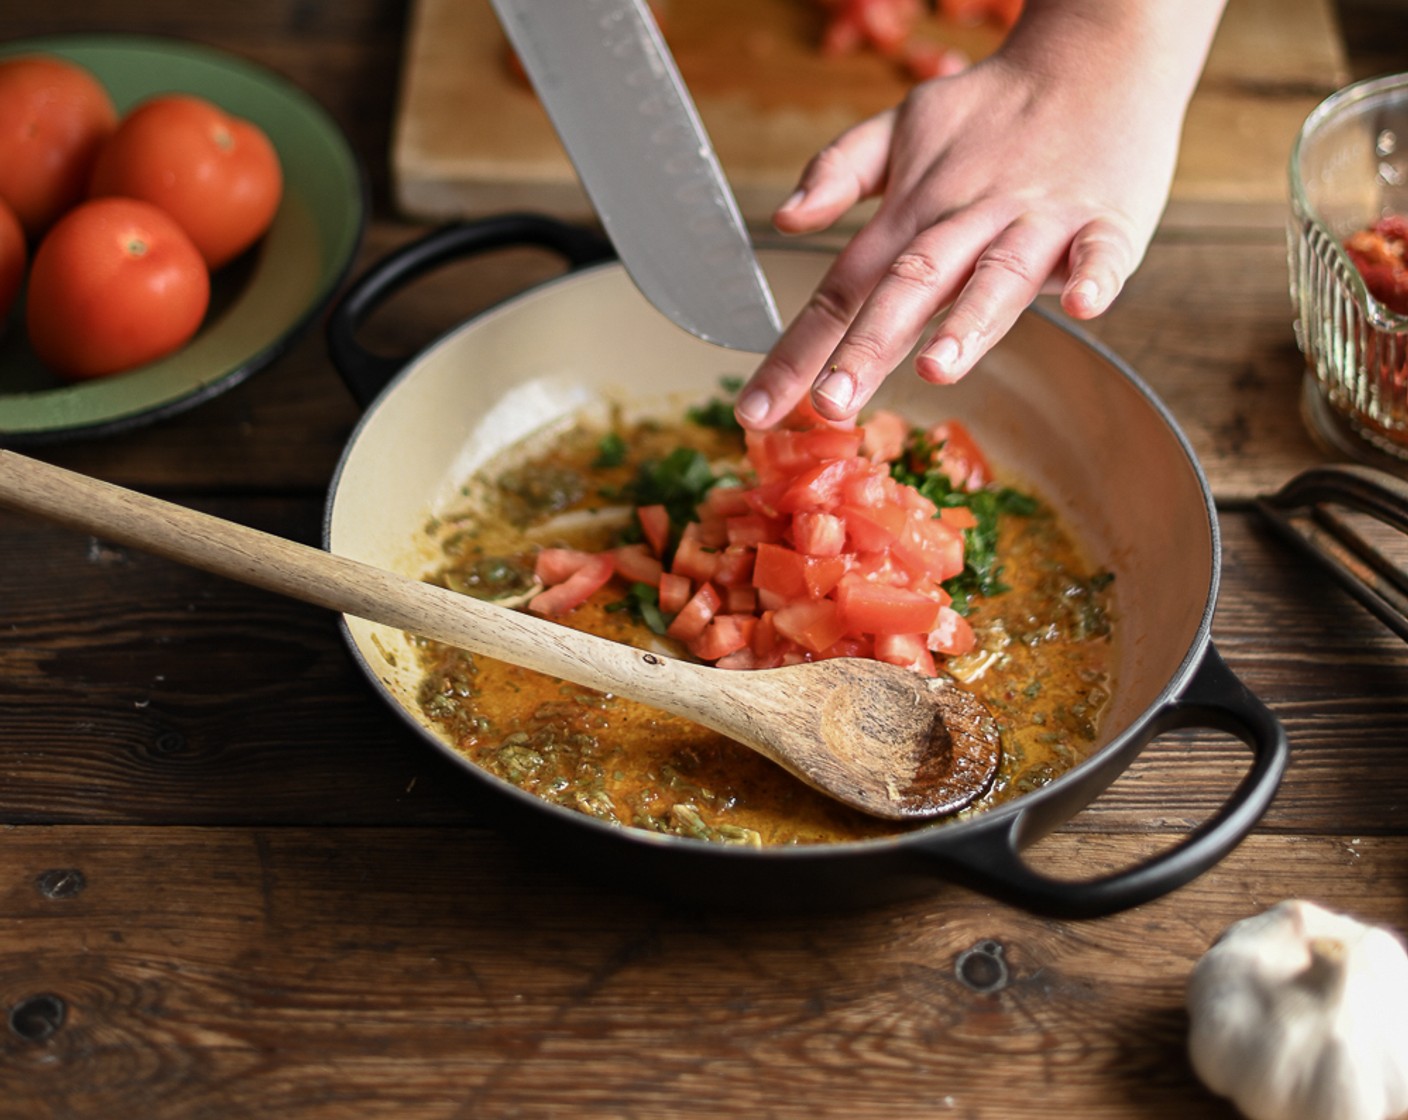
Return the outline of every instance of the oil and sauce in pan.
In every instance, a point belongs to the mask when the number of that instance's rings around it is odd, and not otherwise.
[[[619,825],[722,843],[764,846],[846,842],[919,827],[874,819],[814,791],[757,754],[683,718],[431,642],[419,641],[421,709],[458,751],[480,767],[541,798]],[[967,572],[949,585],[977,640],[966,654],[936,658],[938,669],[985,700],[1002,729],[1003,762],[992,786],[979,800],[950,819],[963,819],[1051,781],[1090,754],[1112,686],[1113,633],[1108,573],[1091,567],[1077,543],[1039,497],[993,483],[980,505],[986,514],[968,554],[987,566],[980,581]],[[426,579],[484,599],[521,603],[532,584],[535,556],[542,548],[607,549],[640,533],[634,513],[642,480],[665,464],[686,464],[695,475],[706,462],[715,478],[747,473],[742,434],[730,422],[728,408],[705,406],[677,419],[578,425],[530,440],[482,470],[466,489],[463,509],[428,526],[443,562]],[[652,597],[616,578],[557,621],[619,641],[688,657],[684,648],[658,633],[662,620]]]

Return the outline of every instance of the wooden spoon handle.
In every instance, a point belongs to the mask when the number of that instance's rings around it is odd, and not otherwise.
[[[716,705],[708,703],[707,668],[647,652],[473,598],[94,479],[0,449],[0,502],[107,539],[241,582],[558,677],[592,689],[619,694],[720,729]]]

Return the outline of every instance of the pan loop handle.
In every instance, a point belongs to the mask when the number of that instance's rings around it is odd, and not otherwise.
[[[1142,730],[1141,744],[1175,728],[1202,727],[1225,731],[1243,740],[1253,751],[1253,763],[1223,807],[1174,847],[1132,867],[1092,880],[1062,881],[1031,869],[1019,851],[1030,822],[1027,812],[1005,819],[953,849],[932,853],[943,861],[952,878],[992,897],[1050,918],[1085,919],[1109,915],[1159,898],[1196,878],[1226,856],[1253,828],[1270,805],[1289,761],[1289,745],[1283,727],[1271,712],[1236,678],[1211,643],[1189,686],[1149,720]]]
[[[608,239],[595,230],[538,214],[518,213],[444,225],[399,248],[369,268],[337,301],[330,313],[325,333],[331,360],[360,406],[367,407],[414,355],[388,356],[371,352],[356,342],[356,333],[372,312],[413,280],[452,261],[502,248],[531,244],[559,253],[573,270],[610,259],[615,254]]]
[[[1363,514],[1403,533],[1408,533],[1408,482],[1377,468],[1350,463],[1314,467],[1295,476],[1276,493],[1259,497],[1256,507],[1274,530],[1321,565],[1353,597],[1403,640],[1408,640],[1408,573],[1387,557],[1343,515],[1343,509]]]

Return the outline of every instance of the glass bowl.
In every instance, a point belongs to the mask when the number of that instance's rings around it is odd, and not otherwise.
[[[1393,311],[1374,296],[1343,247],[1346,238],[1392,213],[1408,217],[1408,73],[1364,80],[1341,89],[1321,103],[1306,119],[1293,146],[1289,166],[1291,218],[1288,233],[1290,288],[1296,314],[1295,335],[1307,364],[1302,403],[1310,429],[1336,450],[1360,459],[1408,471],[1408,318]]]

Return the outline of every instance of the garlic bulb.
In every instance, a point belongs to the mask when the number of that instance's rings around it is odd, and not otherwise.
[[[1186,1000],[1190,1018],[1189,1053],[1195,1072],[1212,1091],[1231,1099],[1250,1120],[1389,1120],[1408,1110],[1408,952],[1394,933],[1299,900],[1284,902],[1259,915],[1234,923],[1198,962],[1191,977]]]

